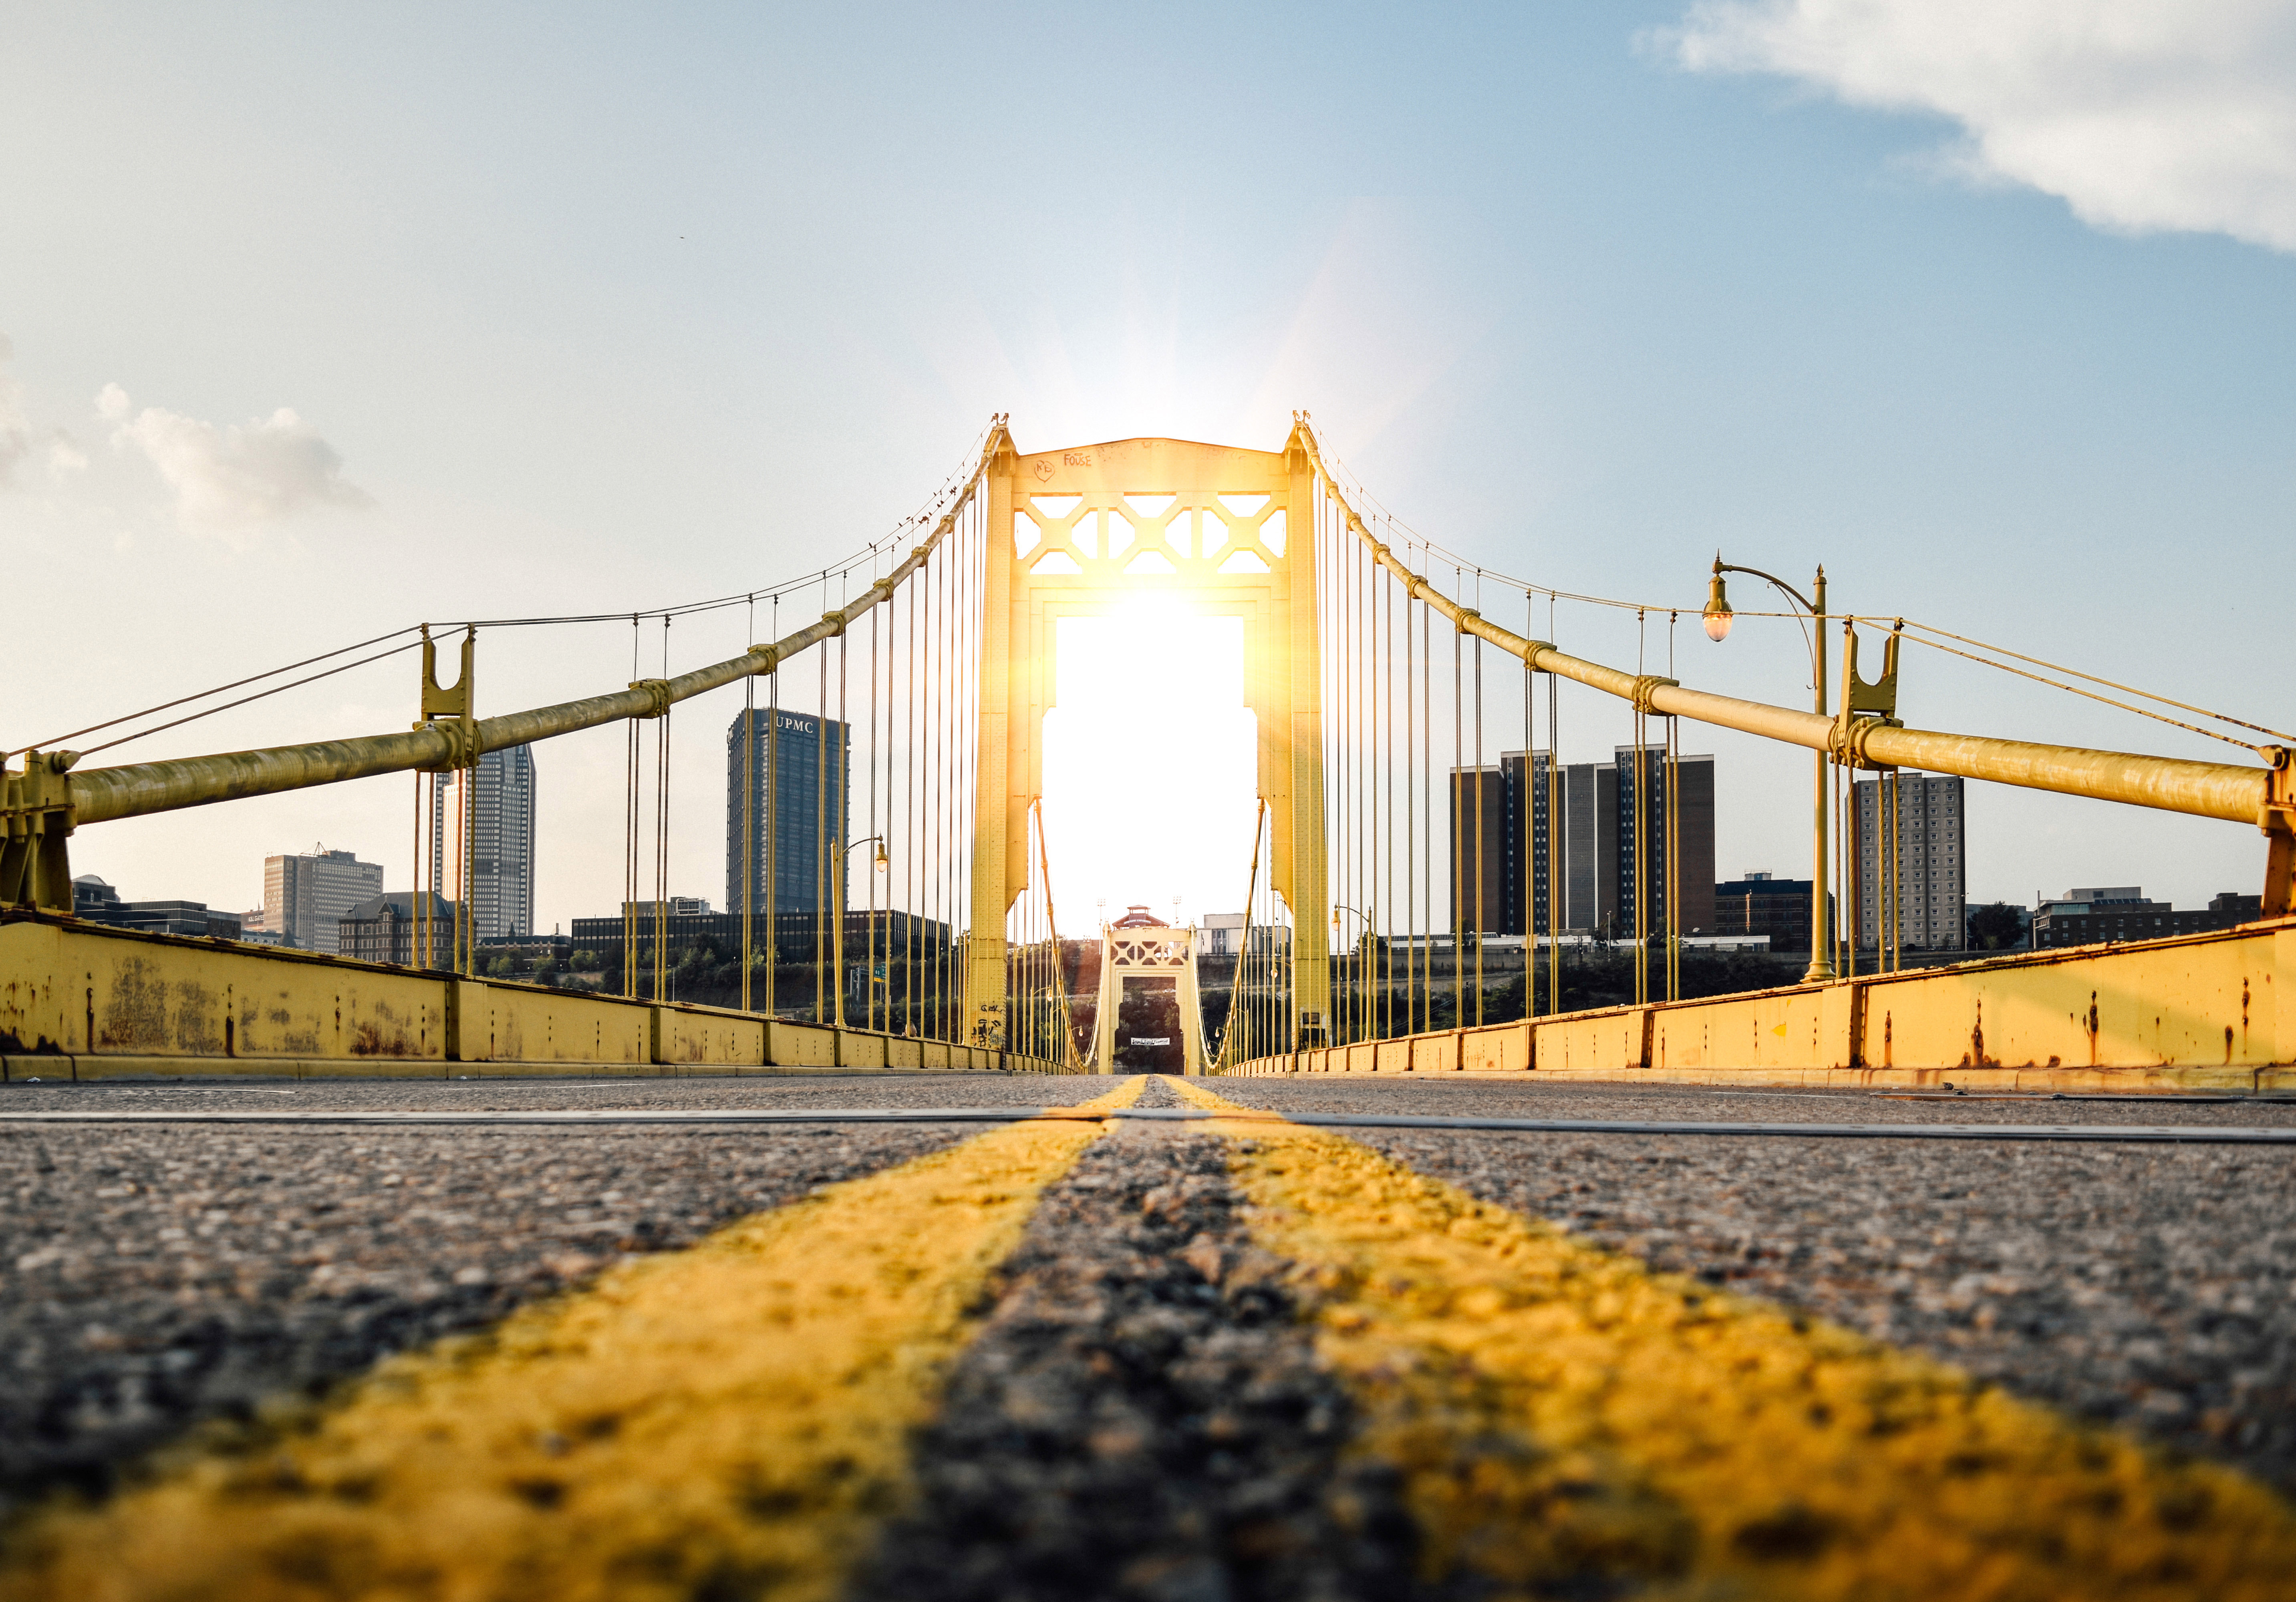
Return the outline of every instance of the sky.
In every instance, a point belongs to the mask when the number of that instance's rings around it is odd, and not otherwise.
[[[893,529],[1002,411],[1024,450],[1157,433],[1274,449],[1300,408],[1389,510],[1469,561],[1550,586],[1677,608],[1675,675],[1706,689],[1792,703],[1808,693],[1800,634],[1751,618],[1718,647],[1694,630],[1714,553],[1802,582],[1823,561],[1837,608],[1907,616],[2284,729],[2296,720],[2273,641],[2296,568],[2296,6],[2251,0],[1820,0],[1520,6],[787,7],[488,5],[330,12],[217,4],[0,8],[0,540],[12,576],[9,748],[424,619],[620,610],[771,584]],[[406,884],[412,781],[398,777],[85,830],[73,859],[131,896],[255,905],[266,853],[348,846]],[[2186,905],[2261,883],[2262,840],[2248,829],[1985,787],[1968,804],[1971,899],[2128,883]],[[2240,750],[1926,651],[1907,655],[1900,711],[1915,725],[2221,759]],[[621,732],[609,729],[541,748],[540,925],[611,911],[619,895]],[[414,669],[400,657],[90,759],[130,760],[397,729],[414,716]],[[1718,872],[1807,872],[1806,756],[1693,729],[1719,763]],[[626,626],[490,633],[478,674],[485,713],[617,688],[629,677]],[[721,895],[726,705],[697,710],[675,758],[674,890]],[[1070,898],[1239,903],[1226,844],[1198,862],[1132,863]],[[1563,648],[1617,664],[1666,649],[1660,622],[1566,604],[1553,628]],[[1625,708],[1576,694],[1561,720],[1565,759],[1594,760],[1629,736]],[[736,611],[673,639],[673,670],[738,651],[749,621]]]

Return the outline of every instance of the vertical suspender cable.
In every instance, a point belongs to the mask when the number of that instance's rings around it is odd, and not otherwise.
[[[1841,806],[1846,765],[1834,761],[1834,905],[1850,900],[1850,874],[1857,871],[1857,855],[1850,847],[1850,821]],[[1857,959],[1855,955],[1855,941],[1847,938],[1841,918],[1829,918],[1834,935],[1834,972],[1846,978],[1857,977]]]
[[[886,833],[878,813],[878,756],[879,733],[877,715],[882,605],[870,608],[869,683],[867,707],[871,737],[868,750],[868,821],[871,834],[875,837],[875,848],[869,858],[869,910],[865,961],[865,1026],[872,1032],[877,1031],[877,993],[878,973],[876,905],[879,875],[874,865],[878,857],[887,854]]]
[[[670,807],[670,709],[666,704],[657,720],[655,883],[656,892],[654,1000],[658,1002],[665,999],[669,936],[668,893],[668,838]],[[665,682],[669,678],[670,617],[663,616],[662,677]]]
[[[425,774],[418,768],[414,773],[414,829],[411,874],[410,916],[413,920],[409,929],[411,964],[419,969],[428,969],[427,948],[424,937],[425,903],[423,895],[424,867],[422,848]]]
[[[1484,802],[1485,777],[1482,691],[1483,639],[1478,634],[1473,642],[1473,729],[1475,870],[1474,905],[1474,952],[1475,1021],[1478,1027],[1484,1023],[1485,1002],[1484,941],[1489,927],[1485,892],[1488,878],[1488,839],[1485,829]],[[1480,611],[1481,575],[1479,569],[1476,599]]]
[[[622,897],[623,945],[622,974],[624,996],[635,999],[636,993],[636,903],[638,879],[639,768],[641,750],[638,718],[633,716],[627,723],[624,889]],[[633,646],[631,680],[634,684],[641,676],[639,615],[632,614]]]
[[[1890,773],[1891,805],[1892,879],[1891,896],[1891,971],[1902,971],[1903,937],[1905,930],[1903,851],[1905,834],[1903,803],[1902,771],[1893,769]]]
[[[1669,716],[1666,723],[1667,742],[1666,763],[1668,814],[1663,846],[1667,870],[1666,912],[1668,951],[1667,1000],[1680,1000],[1680,968],[1683,942],[1682,905],[1680,718]],[[1678,612],[1669,612],[1668,642],[1668,676],[1674,676]]]
[[[1632,710],[1632,819],[1633,822],[1632,887],[1634,899],[1635,1001],[1639,1005],[1648,1001],[1647,939],[1648,876],[1646,854],[1647,818],[1644,780],[1647,756],[1645,713],[1638,699]],[[1645,613],[1637,608],[1637,677],[1645,674]]]
[[[1349,957],[1353,978],[1353,1029],[1357,1041],[1373,1040],[1372,1000],[1373,919],[1377,910],[1370,870],[1370,853],[1376,824],[1375,793],[1373,779],[1375,751],[1372,740],[1372,671],[1375,661],[1367,618],[1372,574],[1366,548],[1349,535],[1346,545],[1350,567],[1350,671],[1353,703],[1351,727],[1355,818],[1351,846],[1352,903],[1359,914]],[[1334,512],[1335,535],[1348,537],[1341,508]]]
[[[752,972],[755,957],[753,911],[755,872],[755,794],[757,784],[754,732],[754,674],[745,674],[742,720],[741,845],[740,1008],[745,1013],[752,1010]],[[755,645],[753,595],[748,601],[747,645]]]
[[[1853,771],[1848,781],[1849,807],[1847,815],[1845,848],[1856,875],[1843,879],[1841,892],[1846,903],[1845,977],[1855,977],[1857,955],[1863,931],[1864,894],[1864,821],[1859,784]]]
[[[1548,904],[1548,1001],[1551,1012],[1558,1015],[1562,1011],[1561,982],[1562,936],[1565,901],[1563,878],[1566,862],[1564,848],[1567,829],[1559,750],[1559,686],[1556,675],[1550,674],[1547,680]],[[1555,599],[1550,593],[1550,640],[1555,632]]]
[[[1419,604],[1419,925],[1424,936],[1419,948],[1419,1028],[1435,1028],[1435,610],[1427,601]]]
[[[1382,1039],[1396,1034],[1394,1011],[1394,857],[1396,849],[1394,794],[1394,661],[1393,609],[1395,584],[1391,575],[1382,567],[1378,569],[1382,693],[1382,767],[1383,831],[1378,854],[1382,877],[1377,897],[1387,911],[1389,934],[1382,941],[1381,1007]]]
[[[1522,786],[1518,826],[1518,848],[1521,855],[1521,889],[1523,979],[1523,1016],[1528,1018],[1537,1016],[1535,971],[1537,950],[1534,858],[1536,832],[1533,788],[1536,779],[1534,710],[1535,673],[1526,662],[1522,682],[1523,709]],[[1535,634],[1535,597],[1526,590],[1526,638]]]
[[[1364,962],[1369,931],[1363,863],[1365,822],[1363,674],[1365,657],[1362,616],[1365,550],[1359,542],[1349,539],[1341,548],[1345,567],[1348,614],[1343,625],[1347,637],[1348,709],[1349,833],[1342,846],[1348,851],[1349,900],[1356,920],[1357,939],[1349,946],[1349,1034],[1351,1042],[1363,1040],[1368,1033],[1364,1013],[1365,993]],[[1330,518],[1335,542],[1345,532],[1335,507]]]
[[[1418,764],[1414,759],[1419,720],[1417,707],[1419,672],[1415,621],[1418,600],[1406,593],[1404,599],[1404,732],[1403,748],[1404,811],[1401,854],[1404,870],[1402,931],[1405,942],[1404,1009],[1403,1033],[1407,1035],[1419,1031],[1417,1002],[1420,963],[1417,879],[1418,805],[1416,801]]]
[[[936,687],[939,565],[930,558],[920,575],[925,582],[922,664],[923,726],[920,784],[925,847],[920,868],[927,932],[922,1021],[919,1034],[931,1038],[937,1034],[936,1003],[939,958],[930,933],[937,927],[936,858],[939,843],[933,781],[935,772]]]
[[[816,670],[814,756],[816,784],[814,816],[814,912],[812,928],[813,1022],[818,1025],[827,1022],[824,959],[828,893],[829,855],[834,843],[828,838],[830,794],[828,785],[830,760],[827,709],[827,650],[816,646]],[[821,577],[821,610],[826,614],[828,575],[825,569]]]
[[[1449,766],[1447,852],[1450,862],[1449,887],[1453,1006],[1451,1026],[1455,1029],[1464,1024],[1464,928],[1466,910],[1464,891],[1464,810],[1460,775],[1464,756],[1464,636],[1455,625],[1451,632],[1454,659],[1453,730],[1454,739]],[[1455,566],[1454,598],[1464,588],[1462,569]]]
[[[779,700],[778,691],[780,663],[777,656],[768,680],[768,709],[766,776],[764,787],[766,857],[764,876],[767,897],[766,979],[767,983],[766,1010],[769,1018],[776,1018],[777,976],[781,952],[779,935],[780,886],[777,858],[778,838],[777,814],[781,772],[778,764]],[[777,642],[781,637],[778,624],[778,594],[774,597],[771,627]]]
[[[836,637],[839,690],[835,814],[830,837],[832,852],[831,896],[834,936],[832,948],[835,958],[832,982],[835,991],[834,1014],[840,1027],[845,1025],[846,973],[844,950],[848,897],[849,854],[850,850],[850,781],[851,724],[849,720],[848,636],[842,626]],[[848,601],[848,576],[840,572],[840,610]]]
[[[906,584],[908,635],[904,664],[906,690],[902,704],[904,738],[898,746],[902,754],[905,812],[904,899],[907,920],[904,950],[903,1003],[906,1033],[913,1036],[921,1034],[917,1004],[916,979],[921,911],[918,870],[924,838],[917,825],[916,793],[919,782],[918,653],[918,612],[922,586],[922,573],[914,571]]]

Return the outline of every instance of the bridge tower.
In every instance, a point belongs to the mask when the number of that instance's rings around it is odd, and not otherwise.
[[[1168,925],[1148,914],[1144,907],[1132,907],[1126,917],[1103,927],[1093,1072],[1112,1075],[1118,1024],[1125,977],[1170,978],[1174,985],[1183,1052],[1183,1075],[1201,1076],[1205,1067],[1193,929]]]
[[[1292,916],[1295,1044],[1316,1045],[1327,1038],[1330,981],[1313,460],[1297,427],[1282,452],[1263,452],[1162,438],[1142,438],[1023,454],[1005,437],[987,470],[988,535],[984,579],[972,888],[965,1001],[972,1034],[1001,1039],[1006,1008],[1005,917],[1029,882],[1028,813],[1043,789],[1042,726],[1054,697],[1058,622],[1063,617],[1105,616],[1130,594],[1171,593],[1203,614],[1241,617],[1245,631],[1245,699],[1258,723],[1257,789],[1272,820],[1270,882]]]

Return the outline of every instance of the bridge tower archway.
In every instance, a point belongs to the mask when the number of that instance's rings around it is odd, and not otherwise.
[[[1256,789],[1270,817],[1269,882],[1292,916],[1293,1043],[1307,1047],[1324,1040],[1329,1007],[1328,922],[1313,462],[1297,426],[1283,451],[1264,452],[1152,437],[1023,454],[1005,437],[988,465],[971,928],[967,943],[965,1012],[975,1037],[1002,1038],[1006,1007],[1005,917],[1030,880],[1028,814],[1043,792],[1043,718],[1055,702],[1057,628],[1062,617],[1104,616],[1137,593],[1172,593],[1202,614],[1240,617],[1244,627],[1245,702],[1258,723]]]
[[[1147,914],[1145,907],[1133,907],[1128,916],[1103,928],[1093,1072],[1102,1075],[1112,1075],[1125,978],[1173,981],[1180,1032],[1184,1076],[1199,1076],[1204,1072],[1204,1055],[1192,928],[1167,925]]]

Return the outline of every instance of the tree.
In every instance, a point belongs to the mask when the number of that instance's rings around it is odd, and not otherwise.
[[[1972,948],[1985,950],[2003,950],[2015,945],[2025,935],[2025,920],[2020,909],[2011,904],[1996,903],[1976,908],[1968,918],[1968,936]]]
[[[1136,980],[1123,987],[1115,1031],[1115,1067],[1122,1072],[1180,1073],[1184,1065],[1179,1012],[1174,980]],[[1133,1037],[1166,1039],[1169,1043],[1161,1047],[1130,1045]]]

